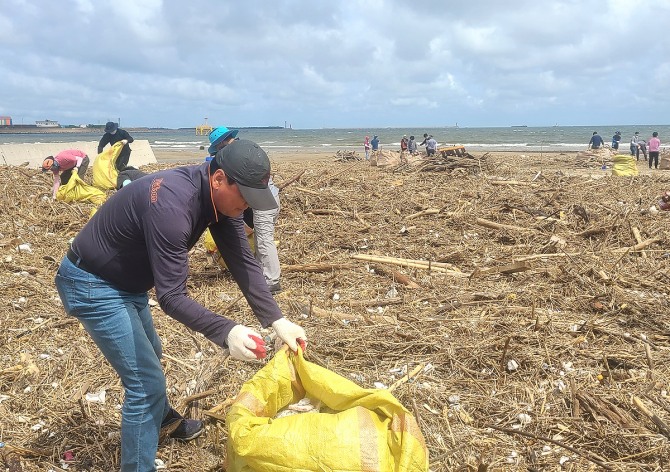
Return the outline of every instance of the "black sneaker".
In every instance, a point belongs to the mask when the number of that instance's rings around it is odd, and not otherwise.
[[[278,281],[278,283],[270,285],[269,284],[269,289],[270,291],[273,295],[278,293],[282,291],[282,289],[280,284]]]
[[[188,419],[184,418],[175,410],[171,408],[167,415],[163,420],[161,426],[160,435],[161,441],[169,437],[181,441],[189,441],[195,439],[203,433],[204,429],[204,424],[201,420]]]

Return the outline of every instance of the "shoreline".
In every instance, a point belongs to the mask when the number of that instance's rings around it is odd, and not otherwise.
[[[364,152],[360,150],[344,147],[336,149],[325,149],[303,148],[283,149],[279,150],[271,148],[264,148],[270,159],[285,162],[330,160],[335,158],[337,151],[343,150],[350,151],[355,151],[359,156],[364,157]],[[192,150],[157,148],[151,147],[158,163],[168,163],[185,162],[194,163],[203,161],[207,155],[207,150]],[[525,156],[550,157],[576,155],[579,151],[575,150],[565,151],[515,151],[509,150],[501,151],[493,149],[489,150],[485,150],[467,151],[473,155],[480,156],[485,154],[494,155],[501,157],[510,156],[514,156],[527,157]],[[399,150],[391,149],[391,151],[397,152]]]

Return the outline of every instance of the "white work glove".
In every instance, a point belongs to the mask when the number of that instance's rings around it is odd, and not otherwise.
[[[255,331],[243,325],[237,325],[232,328],[227,337],[227,343],[231,356],[236,359],[245,361],[257,359],[257,355],[253,350],[257,348],[257,343],[249,336],[254,336],[257,338],[262,339],[262,337]]]
[[[128,140],[127,139],[123,139],[122,141],[121,139],[121,143],[124,145],[127,145],[128,144]]]
[[[307,338],[304,329],[300,326],[283,317],[272,323],[272,326],[278,336],[283,342],[287,344],[292,351],[297,351],[298,343],[297,339],[302,339],[306,344]]]

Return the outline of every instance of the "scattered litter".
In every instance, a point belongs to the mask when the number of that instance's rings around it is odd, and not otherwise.
[[[91,393],[86,393],[85,397],[86,401],[90,402],[91,403],[99,403],[104,404],[106,399],[106,392],[104,389],[97,392]]]

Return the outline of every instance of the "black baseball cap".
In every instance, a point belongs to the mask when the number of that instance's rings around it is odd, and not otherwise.
[[[279,208],[277,202],[268,186],[271,168],[269,158],[263,149],[257,144],[248,140],[237,140],[218,151],[214,160],[218,168],[222,169],[229,178],[235,181],[242,195],[247,203],[252,209],[261,211]]]

